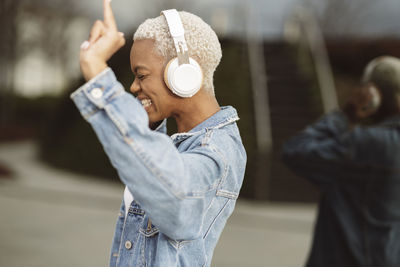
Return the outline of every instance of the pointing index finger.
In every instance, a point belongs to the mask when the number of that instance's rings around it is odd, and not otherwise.
[[[111,0],[103,0],[104,18],[104,23],[106,26],[114,29],[117,30],[117,27],[113,12],[111,6]]]

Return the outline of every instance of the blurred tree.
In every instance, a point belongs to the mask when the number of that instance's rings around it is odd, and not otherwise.
[[[71,79],[76,79],[78,69],[77,59],[79,51],[79,45],[76,40],[86,38],[90,23],[81,19],[73,1],[66,5],[61,9],[55,6],[53,2],[45,0],[39,2],[30,0],[26,0],[18,13],[18,19],[17,32],[19,39],[17,45],[17,68],[19,75],[22,75],[17,85],[23,92],[31,90],[38,91],[36,95],[40,95],[40,91],[52,94],[60,93]],[[32,75],[37,75],[31,85],[27,81],[32,79]],[[85,36],[81,37],[83,29],[85,32]],[[26,95],[35,95],[35,94],[27,92]],[[35,69],[31,69],[33,65]],[[29,67],[25,66],[28,63]]]
[[[63,70],[59,72],[68,74],[68,68],[70,64],[67,64],[71,54],[68,49],[70,34],[68,26],[73,22],[73,18],[77,17],[75,7],[72,1],[60,10],[58,6],[56,11],[49,3],[55,4],[51,1],[45,0],[40,1],[26,0],[2,0],[0,3],[0,21],[2,24],[0,31],[1,40],[0,45],[0,127],[14,122],[14,96],[17,87],[25,84],[32,85],[39,79],[33,76],[34,80],[30,79],[32,75],[26,75],[31,73],[39,73],[38,69],[32,69],[25,73],[26,76],[16,76],[22,74],[18,71],[20,66],[25,64],[24,59],[29,55],[36,54],[36,58],[40,58],[41,61],[48,63],[47,66],[56,67]],[[51,78],[46,72],[40,74],[42,80],[48,80]],[[57,88],[58,92],[63,89]]]

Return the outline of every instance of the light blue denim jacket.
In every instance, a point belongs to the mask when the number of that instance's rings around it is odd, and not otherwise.
[[[176,134],[171,137],[162,132],[149,130],[147,114],[138,100],[128,93],[116,79],[112,70],[108,68],[76,91],[71,96],[82,115],[92,126],[112,164],[116,169],[122,182],[128,187],[134,198],[126,217],[123,202],[117,223],[111,253],[110,266],[191,266],[210,266],[213,251],[229,216],[233,211],[243,180],[246,161],[246,155],[236,123],[238,117],[234,107],[224,107],[214,115],[198,125],[189,132]],[[165,132],[165,122],[159,130]]]

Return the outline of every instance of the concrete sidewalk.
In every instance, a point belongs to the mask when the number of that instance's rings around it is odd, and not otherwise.
[[[34,143],[30,142],[15,143],[0,144],[0,162],[14,171],[16,175],[13,179],[0,179],[0,266],[15,267],[71,267],[108,266],[109,249],[123,192],[122,184],[66,172],[50,167],[35,159],[37,149]],[[260,203],[239,200],[234,213],[229,220],[216,249],[213,260],[212,267],[241,267],[245,266],[296,267],[303,266],[311,239],[312,226],[315,214],[315,205]]]

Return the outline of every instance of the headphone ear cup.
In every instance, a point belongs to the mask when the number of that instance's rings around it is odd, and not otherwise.
[[[369,85],[367,89],[368,91],[369,99],[370,97],[368,104],[362,108],[365,110],[374,111],[378,109],[381,104],[381,96],[378,89],[373,85]]]
[[[172,91],[171,86],[168,80],[168,70],[170,66],[171,63],[176,59],[178,58],[174,58],[170,60],[167,64],[164,70],[164,81],[168,88]]]
[[[175,58],[169,61],[164,71],[164,80],[169,89],[175,94],[181,97],[190,97],[197,93],[201,87],[203,79],[202,71],[200,66],[194,59],[190,58],[189,59],[190,64],[183,64],[179,65],[178,58]]]
[[[372,84],[369,88],[369,92],[371,95],[371,104],[372,108],[377,109],[381,104],[381,95],[378,89],[373,85]]]

